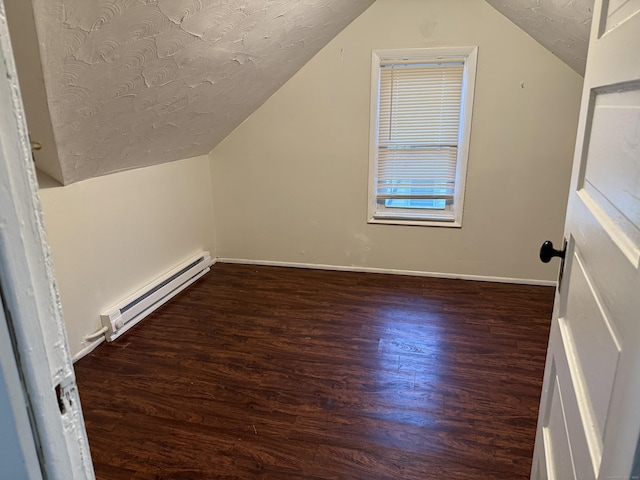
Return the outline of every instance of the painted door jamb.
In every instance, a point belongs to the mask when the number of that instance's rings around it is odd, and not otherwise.
[[[48,480],[75,480],[95,478],[66,335],[58,292],[54,278],[51,259],[44,229],[35,170],[31,156],[29,140],[5,14],[4,3],[0,0],[0,286],[15,355],[30,416],[31,424],[43,475]]]

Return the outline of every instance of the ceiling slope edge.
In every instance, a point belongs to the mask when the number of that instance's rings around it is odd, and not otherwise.
[[[584,76],[594,0],[485,0],[493,7],[559,58],[580,75]]]
[[[33,0],[49,112],[56,143],[60,169],[56,178],[66,184],[121,171],[206,154],[259,107],[325,45],[372,4],[373,0],[122,0]]]

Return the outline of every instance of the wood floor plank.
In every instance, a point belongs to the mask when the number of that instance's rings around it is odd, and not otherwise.
[[[126,479],[148,480],[217,479],[383,479],[526,479],[529,475],[554,288],[427,278],[227,264],[218,264],[204,277],[115,342],[100,347],[75,365],[97,480]]]

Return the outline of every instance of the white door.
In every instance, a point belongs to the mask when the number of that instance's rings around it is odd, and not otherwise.
[[[596,0],[565,230],[567,242],[564,273],[556,297],[545,372],[531,478],[567,480],[616,479],[640,478],[638,445],[640,430],[640,54],[640,0]]]

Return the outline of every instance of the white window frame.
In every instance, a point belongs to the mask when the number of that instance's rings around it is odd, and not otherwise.
[[[369,164],[368,213],[368,223],[449,227],[462,227],[462,219],[471,127],[477,60],[478,46],[458,47],[373,50],[372,54]],[[453,219],[442,219],[433,214],[436,210],[416,209],[415,214],[409,216],[406,212],[396,217],[388,211],[378,212],[377,189],[378,161],[378,139],[380,92],[380,76],[381,64],[396,61],[422,63],[422,62],[462,60],[464,63],[459,131],[453,206]]]

